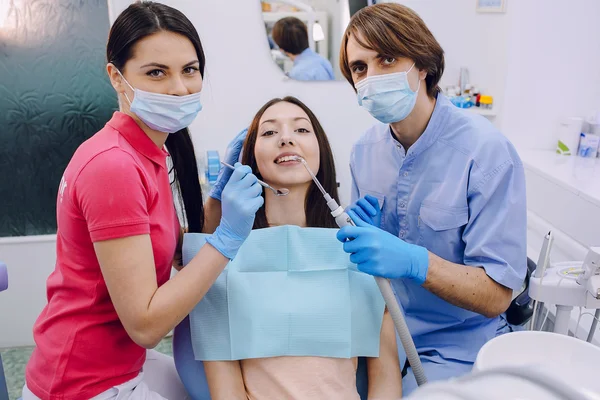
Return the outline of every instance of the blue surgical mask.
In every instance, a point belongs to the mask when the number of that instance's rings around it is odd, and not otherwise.
[[[134,88],[129,83],[119,71],[119,73],[123,79],[134,92],[134,98],[132,102],[125,92],[125,96],[130,105],[130,110],[134,113],[149,127],[154,130],[167,133],[173,133],[188,127],[196,117],[202,108],[200,100],[200,92],[184,96],[178,96],[149,92]]]
[[[420,80],[416,91],[411,90],[408,80],[408,72],[411,71],[415,64],[413,64],[408,71],[395,73],[385,74],[368,77],[359,82],[355,86],[357,93],[358,103],[363,107],[375,118],[381,122],[387,124],[404,120],[412,111],[416,102],[417,96],[420,86]]]

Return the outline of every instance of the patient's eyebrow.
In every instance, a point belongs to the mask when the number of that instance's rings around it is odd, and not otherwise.
[[[266,123],[275,123],[276,121],[276,119],[271,119],[263,121],[260,125],[262,125]]]
[[[280,121],[277,119],[269,119],[264,121],[259,125],[262,125],[266,123],[276,123]],[[304,120],[308,122],[309,123],[311,123],[309,119],[305,117],[296,117],[291,120],[295,121]]]

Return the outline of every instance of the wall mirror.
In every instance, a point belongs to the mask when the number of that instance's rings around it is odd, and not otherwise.
[[[261,2],[263,20],[272,58],[285,75],[291,79],[305,81],[319,81],[344,80],[339,68],[339,53],[342,36],[351,16],[360,9],[376,2],[372,0],[269,0]]]

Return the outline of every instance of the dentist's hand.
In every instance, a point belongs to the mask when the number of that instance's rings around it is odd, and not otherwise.
[[[356,214],[364,221],[376,227],[381,227],[381,210],[378,199],[370,195],[366,195],[366,196],[357,200],[357,202],[348,207],[348,211],[352,210]]]
[[[429,260],[428,250],[423,247],[407,243],[399,238],[377,227],[371,225],[364,221],[351,209],[348,213],[357,226],[345,226],[337,232],[337,239],[343,243],[344,252],[351,254],[350,261],[356,264],[359,270],[370,275],[379,276],[391,279],[410,278],[421,284],[425,282],[427,275]]]
[[[256,212],[263,205],[264,201],[262,195],[262,187],[258,184],[256,176],[252,174],[251,168],[238,162],[229,180],[222,193],[222,214],[220,223],[214,234],[207,238],[207,242],[213,246],[226,257],[230,259],[234,258],[239,248],[250,233],[253,226]]]
[[[238,133],[236,136],[229,144],[226,150],[223,161],[231,165],[233,165],[239,161],[240,156],[247,133],[247,128]],[[209,194],[209,196],[217,200],[221,201],[221,196],[224,189],[232,174],[232,170],[228,168],[221,166],[220,172],[214,185]]]

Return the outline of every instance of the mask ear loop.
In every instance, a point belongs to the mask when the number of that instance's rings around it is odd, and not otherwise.
[[[419,92],[421,79],[418,79],[418,86],[415,92],[413,93],[417,93]]]
[[[131,89],[131,90],[135,92],[135,90],[124,77],[119,69],[115,67],[116,69],[119,74],[124,81]],[[123,92],[123,93],[127,100],[130,106],[131,106],[132,103],[128,96],[126,92]],[[113,65],[114,67],[114,64]]]
[[[417,93],[419,92],[421,79],[419,77],[418,81],[418,85],[417,89],[412,93]],[[408,81],[408,73],[412,70],[416,63],[412,63],[414,64],[406,71],[407,77],[407,83]],[[409,88],[410,90],[410,84],[408,84]],[[411,90],[412,92],[412,89]]]

